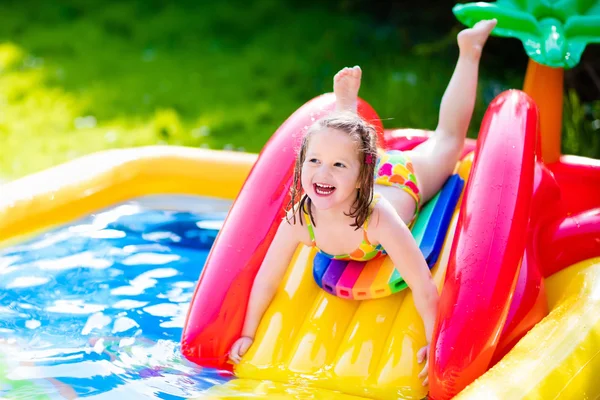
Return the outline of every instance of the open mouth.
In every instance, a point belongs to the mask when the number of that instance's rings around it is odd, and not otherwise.
[[[336,188],[333,186],[325,184],[319,183],[314,183],[313,186],[315,191],[318,195],[325,196],[331,195],[335,190]]]

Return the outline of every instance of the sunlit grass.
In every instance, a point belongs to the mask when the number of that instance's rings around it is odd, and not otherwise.
[[[441,97],[454,67],[456,52],[453,38],[443,38],[427,52],[427,43],[413,50],[400,37],[402,32],[392,27],[379,27],[366,17],[337,15],[320,8],[294,8],[273,0],[261,0],[248,7],[242,2],[171,2],[134,0],[117,2],[64,0],[60,4],[30,1],[0,5],[4,23],[0,27],[0,176],[6,179],[22,176],[88,153],[104,149],[164,143],[258,152],[274,131],[301,105],[312,98],[331,89],[331,77],[340,67],[358,64],[364,68],[364,80],[361,96],[375,107],[387,127],[435,128]],[[501,90],[519,85],[520,81],[507,75],[493,76],[482,72],[480,97],[469,135],[475,136],[487,102]]]

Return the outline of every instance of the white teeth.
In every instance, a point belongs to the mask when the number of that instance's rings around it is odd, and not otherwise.
[[[315,186],[315,190],[317,194],[326,195],[331,194],[335,188],[334,186],[323,184],[316,183]]]

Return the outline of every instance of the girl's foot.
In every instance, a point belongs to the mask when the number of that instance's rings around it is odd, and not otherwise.
[[[480,21],[473,26],[473,28],[466,29],[460,32],[457,37],[457,40],[461,55],[470,55],[479,58],[481,54],[484,45],[493,29],[497,23],[497,19],[492,19],[490,20],[484,20]]]
[[[333,87],[336,98],[336,110],[341,111],[348,111],[357,112],[357,104],[358,92],[360,87],[362,71],[359,66],[356,66],[351,68],[346,67],[337,73],[334,77],[334,83]]]

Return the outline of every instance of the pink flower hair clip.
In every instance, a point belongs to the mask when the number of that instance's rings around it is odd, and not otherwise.
[[[365,163],[368,164],[372,164],[374,163],[373,156],[373,155],[369,153],[365,155]]]

